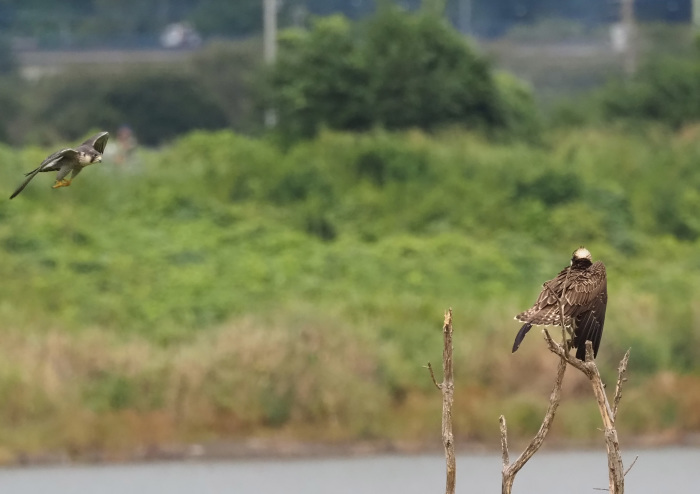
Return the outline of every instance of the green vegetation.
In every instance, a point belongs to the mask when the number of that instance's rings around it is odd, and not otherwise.
[[[698,102],[693,90],[700,72],[693,55],[641,71],[636,80],[615,84],[556,113],[555,123],[576,124],[548,129],[540,124],[530,88],[508,73],[493,71],[489,62],[429,10],[410,15],[386,4],[375,17],[355,25],[338,16],[316,21],[309,30],[285,31],[278,64],[267,74],[260,73],[258,44],[212,45],[181,66],[97,68],[79,79],[60,74],[21,88],[11,59],[2,65],[0,139],[21,144],[83,138],[85,129],[131,124],[142,143],[164,145],[158,150],[140,150],[134,163],[122,169],[108,162],[91,167],[68,189],[50,190],[51,178],[40,175],[18,199],[0,202],[0,331],[0,463],[18,454],[57,449],[78,456],[99,450],[118,457],[138,446],[258,435],[300,439],[427,439],[438,430],[440,402],[422,365],[440,360],[442,311],[453,306],[455,319],[456,431],[461,437],[496,444],[498,415],[507,410],[513,434],[530,434],[538,427],[555,361],[534,331],[515,356],[509,353],[518,326],[511,317],[534,301],[541,282],[558,272],[582,243],[609,267],[610,305],[598,361],[607,382],[612,381],[619,357],[631,346],[630,383],[621,412],[620,429],[629,433],[684,432],[700,428],[700,366],[699,302],[700,192]],[[597,437],[597,419],[587,385],[571,377],[554,434],[582,441]],[[47,154],[47,149],[0,147],[0,177],[8,191]],[[281,120],[276,132],[260,137],[255,115],[262,105],[274,105]],[[591,62],[598,69],[618,62],[609,57]],[[542,62],[531,71],[557,62],[533,52]],[[219,7],[215,2],[201,2],[201,9]]]
[[[11,73],[0,80],[0,102],[6,102],[0,121],[0,139],[16,145],[22,145],[78,139],[87,128],[115,129],[124,124],[129,124],[142,144],[160,145],[190,131],[228,128],[250,135],[260,134],[262,108],[275,107],[279,116],[279,137],[286,141],[310,137],[322,129],[361,131],[379,127],[391,130],[413,128],[435,130],[454,125],[476,129],[493,136],[537,140],[541,127],[530,88],[511,76],[493,73],[491,64],[439,16],[426,10],[414,14],[388,5],[367,21],[353,23],[339,16],[317,20],[309,30],[293,29],[282,32],[279,61],[269,72],[262,71],[260,40],[234,43],[213,43],[180,64],[144,65],[97,65],[86,71],[84,66],[68,67],[65,72],[47,76],[28,84]]]
[[[606,80],[602,78],[602,61],[598,59],[599,67],[592,71],[598,73],[599,82],[604,82],[578,100],[568,100],[555,107],[552,120],[553,125],[583,125],[588,126],[612,122],[624,125],[629,128],[645,127],[651,123],[673,129],[696,122],[700,116],[700,103],[696,89],[700,74],[700,38],[692,39],[692,33],[685,29],[672,29],[651,25],[643,30],[645,42],[650,45],[639,69],[630,79],[624,79],[619,72],[619,63],[616,69],[610,65]],[[614,60],[608,60],[609,65]]]
[[[698,424],[696,387],[700,349],[697,321],[700,215],[697,131],[631,133],[609,128],[550,133],[539,145],[489,142],[475,135],[456,130],[431,136],[419,132],[350,134],[326,132],[282,150],[270,141],[246,138],[227,132],[190,134],[160,152],[142,152],[140,169],[121,170],[108,163],[93,166],[68,189],[50,190],[51,179],[41,175],[16,200],[0,202],[2,348],[0,358],[0,459],[21,450],[64,449],[77,455],[99,448],[118,454],[140,444],[262,434],[300,438],[428,438],[438,429],[440,403],[422,365],[440,360],[442,310],[454,307],[458,435],[488,442],[497,441],[497,415],[507,410],[513,432],[529,433],[537,427],[555,362],[535,331],[515,356],[509,351],[517,326],[511,316],[532,302],[542,282],[567,264],[571,251],[582,243],[609,267],[610,301],[605,334],[598,361],[608,382],[623,352],[631,345],[630,387],[621,412],[621,427],[633,433],[694,429]],[[574,407],[591,399],[587,385],[569,386],[562,418],[556,433],[583,439],[596,437],[595,409]],[[8,189],[47,152],[0,148],[1,176]]]
[[[642,68],[632,81],[627,83],[613,82],[599,92],[601,112],[606,120],[625,120],[634,122],[656,121],[677,129],[687,123],[697,121],[700,116],[700,93],[694,90],[700,78],[700,56],[692,59],[657,59],[650,62]]]
[[[76,80],[73,71],[85,69],[71,67],[67,72],[45,77],[29,84],[12,76],[0,81],[0,102],[8,101],[7,110],[0,118],[0,138],[13,144],[44,143],[80,139],[87,128],[115,129],[124,124],[130,125],[141,143],[147,145],[158,145],[193,130],[231,128],[238,131],[255,132],[260,125],[253,113],[254,105],[252,92],[253,80],[260,62],[260,47],[257,41],[233,43],[213,43],[181,64],[165,64],[146,67],[142,64],[117,66],[96,65]]]
[[[460,125],[492,132],[505,131],[509,136],[520,135],[532,136],[537,130],[537,112],[528,89],[503,78],[496,80],[486,59],[476,54],[463,36],[449,27],[440,16],[425,10],[414,15],[387,5],[367,22],[353,25],[341,16],[318,19],[311,30],[289,30],[283,34],[279,57],[270,75],[269,106],[279,111],[280,131],[287,137],[311,137],[322,127],[338,130],[365,130],[379,126],[386,129],[416,128],[434,130],[449,125]]]
[[[271,73],[263,74],[260,40],[211,43],[180,63],[156,64],[145,69],[142,64],[99,64],[86,71],[84,65],[68,66],[66,71],[30,82],[19,78],[7,44],[0,39],[0,141],[18,145],[54,143],[78,139],[87,127],[113,129],[128,123],[143,145],[160,145],[193,130],[229,128],[249,136],[261,134],[263,107],[275,106],[281,119],[279,130],[284,141],[308,137],[323,129],[362,131],[375,128],[439,130],[451,125],[477,129],[490,136],[538,141],[545,126],[592,125],[620,121],[638,123],[653,121],[675,128],[698,118],[692,90],[699,71],[697,50],[693,50],[693,30],[682,26],[640,25],[640,58],[647,60],[634,81],[609,80],[620,75],[621,59],[599,41],[606,31],[585,33],[592,46],[551,46],[525,42],[522,32],[540,32],[550,41],[556,34],[556,25],[535,25],[497,41],[481,43],[486,56],[429,10],[413,13],[387,6],[376,15],[355,23],[338,16],[314,20],[308,29],[296,28],[282,31],[279,62]],[[531,87],[514,77],[513,73],[531,82],[541,107],[536,107]],[[539,117],[543,113],[554,108],[550,119]],[[581,94],[608,83],[592,95]],[[85,71],[77,80],[75,70]],[[493,72],[496,66],[508,72]],[[566,104],[555,102],[565,96]]]

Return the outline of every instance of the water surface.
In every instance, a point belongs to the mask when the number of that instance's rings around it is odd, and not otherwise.
[[[362,458],[217,462],[152,463],[132,465],[11,468],[0,470],[0,492],[28,494],[149,494],[160,493],[177,494],[224,493],[249,494],[272,493],[297,494],[354,494],[377,493],[420,494],[444,492],[444,460],[440,455],[420,456],[375,456]],[[516,478],[513,493],[562,494],[593,494],[596,488],[607,488],[607,461],[604,451],[585,452],[543,452],[534,456]],[[696,491],[697,472],[700,467],[700,449],[671,448],[627,452],[624,456],[625,466],[629,465],[638,453],[639,459],[626,479],[626,489],[637,494]],[[457,493],[500,493],[500,455],[460,455],[457,461]]]

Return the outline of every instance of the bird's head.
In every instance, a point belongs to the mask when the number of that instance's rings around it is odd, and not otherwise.
[[[102,155],[97,152],[82,151],[78,153],[78,160],[81,165],[85,166],[94,163],[100,163],[102,160]]]
[[[590,253],[585,247],[581,246],[572,253],[571,265],[578,261],[586,260],[590,262],[592,261],[592,257]]]

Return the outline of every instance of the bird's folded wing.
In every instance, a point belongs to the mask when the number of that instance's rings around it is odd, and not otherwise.
[[[517,315],[514,319],[524,322],[530,322],[541,325],[556,325],[560,324],[559,320],[558,297],[561,293],[569,268],[565,268],[553,279],[545,282],[536,302],[531,308]]]
[[[591,341],[594,353],[594,357],[597,356],[599,346],[601,341],[606,312],[607,302],[607,290],[603,290],[594,300],[591,305],[590,310],[580,313],[576,320],[574,345],[577,349],[576,357],[580,360],[585,361],[585,341]]]
[[[39,165],[38,170],[43,172],[59,170],[61,168],[63,160],[68,159],[74,160],[77,159],[77,151],[69,148],[65,148],[53,154],[48,157]],[[27,173],[28,176],[34,171]]]
[[[566,305],[574,306],[574,313],[576,313],[575,306],[586,308],[592,306],[600,295],[605,292],[607,302],[607,281],[605,268],[603,263],[599,261],[592,265],[589,269],[584,272],[572,273],[565,290],[564,301]]]

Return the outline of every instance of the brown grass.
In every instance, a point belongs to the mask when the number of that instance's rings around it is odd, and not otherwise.
[[[332,317],[293,310],[285,315],[242,318],[179,343],[163,346],[138,337],[123,338],[100,330],[70,333],[54,329],[42,334],[5,329],[0,357],[0,463],[51,451],[77,458],[102,457],[120,459],[151,448],[173,444],[258,437],[280,440],[345,441],[360,440],[439,441],[440,398],[424,372],[425,382],[394,385],[386,374],[390,353],[372,336],[362,336],[360,331],[335,324]],[[457,328],[455,340],[456,383],[453,426],[461,444],[477,441],[497,448],[499,415],[507,411],[514,440],[531,435],[539,427],[557,361],[545,349],[536,328],[515,356],[509,353],[517,323],[511,328],[501,328],[502,317],[483,317],[471,328]],[[645,381],[632,374],[620,411],[621,433],[639,434],[700,429],[700,377],[665,372]],[[599,435],[597,411],[590,397],[590,385],[574,373],[565,378],[562,407],[552,430],[552,439],[591,440]],[[644,315],[640,315],[639,330],[645,333]],[[470,331],[479,331],[479,337],[469,338]],[[641,304],[653,313],[654,304]]]

